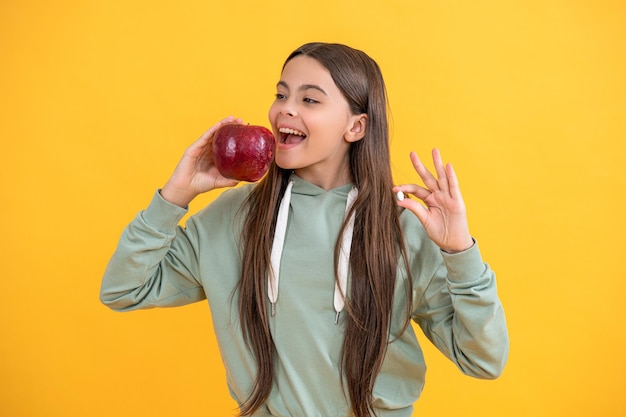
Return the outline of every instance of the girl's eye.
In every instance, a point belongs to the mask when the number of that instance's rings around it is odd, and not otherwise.
[[[304,102],[313,104],[314,103],[320,103],[316,100],[311,98],[304,98],[303,100]]]
[[[286,95],[280,93],[276,93],[275,96],[276,99],[278,100],[282,100],[286,98]]]

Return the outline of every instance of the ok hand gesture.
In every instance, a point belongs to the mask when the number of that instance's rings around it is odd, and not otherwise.
[[[426,187],[413,184],[400,185],[393,188],[394,192],[400,191],[413,195],[422,201],[425,205],[421,204],[413,199],[407,198],[398,201],[398,205],[412,211],[422,223],[430,239],[443,250],[450,253],[459,252],[470,248],[473,244],[473,240],[469,232],[465,205],[459,187],[456,175],[451,164],[443,165],[439,149],[433,149],[432,154],[437,179],[426,169],[417,155],[413,151],[410,155],[413,166]]]

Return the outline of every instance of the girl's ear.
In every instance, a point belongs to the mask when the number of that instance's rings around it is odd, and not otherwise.
[[[365,135],[367,127],[367,114],[363,113],[364,114],[355,115],[352,117],[351,124],[349,129],[344,136],[348,142],[355,142],[362,139]]]

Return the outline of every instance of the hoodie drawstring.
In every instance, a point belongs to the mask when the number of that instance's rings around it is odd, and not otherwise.
[[[268,293],[271,304],[271,317],[275,316],[275,306],[278,296],[278,289],[280,270],[279,272],[286,231],[293,181],[290,181],[288,184],[281,202],[279,208],[270,258],[271,264],[270,272],[268,276]]]
[[[276,312],[275,305],[278,299],[278,291],[280,272],[280,265],[286,232],[293,181],[289,181],[279,208],[270,258],[271,266],[268,276],[268,295],[271,305],[271,316],[275,316]],[[355,216],[353,212],[342,235],[337,269],[338,277],[335,283],[334,298],[334,308],[336,312],[335,323],[338,324],[339,316],[344,307],[348,276],[351,245],[354,226]],[[345,215],[347,215],[358,194],[357,188],[352,188],[348,195],[346,204]]]
[[[339,320],[339,316],[345,305],[345,300],[349,267],[349,263],[355,218],[354,211],[349,219],[342,236],[337,269],[338,277],[335,284],[334,299],[334,307],[336,312],[335,323],[336,325]],[[358,192],[357,188],[352,188],[348,194],[346,205],[345,213],[346,217],[357,196]]]

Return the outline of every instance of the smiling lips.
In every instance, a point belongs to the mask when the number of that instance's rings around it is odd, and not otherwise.
[[[300,131],[290,128],[283,127],[279,129],[280,135],[280,142],[286,144],[297,144],[301,142],[306,138],[306,134]]]

